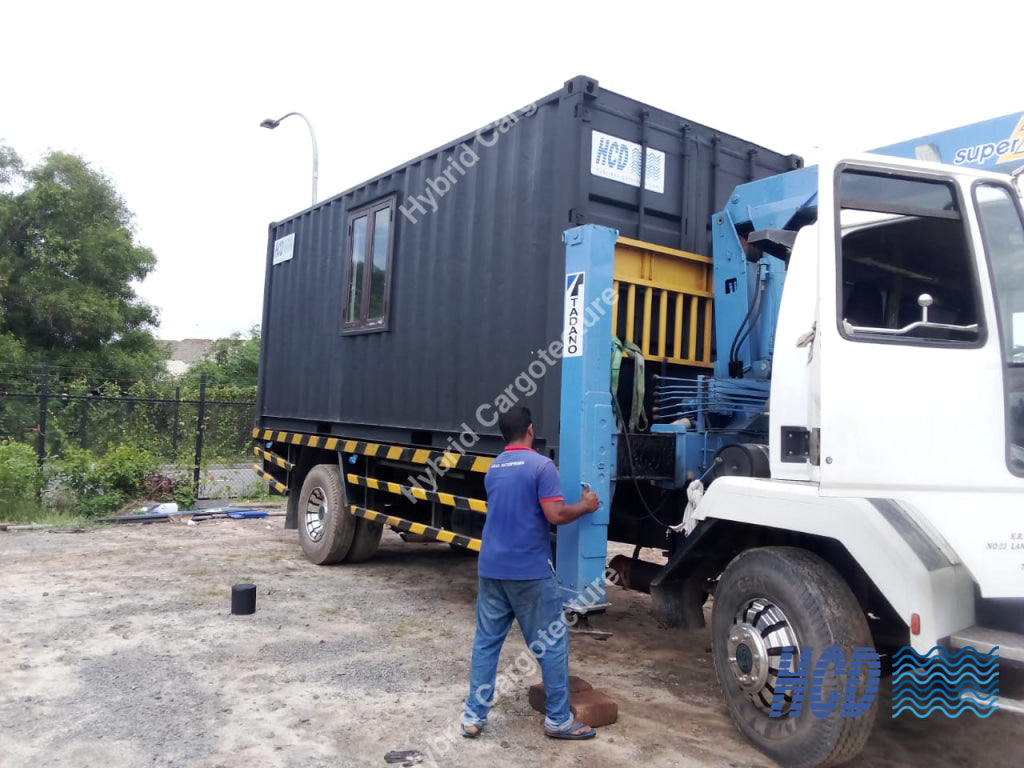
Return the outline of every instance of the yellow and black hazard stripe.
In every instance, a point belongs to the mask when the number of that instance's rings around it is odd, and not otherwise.
[[[254,428],[252,434],[254,439],[266,442],[279,442],[329,450],[337,450],[349,454],[357,454],[378,458],[422,464],[434,463],[439,469],[455,469],[483,473],[490,467],[494,457],[463,454],[456,452],[442,452],[368,442],[282,431]]]
[[[483,513],[487,512],[487,503],[483,500],[446,493],[428,491],[422,488],[414,486],[406,486],[391,482],[383,481],[354,474],[347,474],[346,478],[349,483],[372,489],[381,490],[394,494],[400,494],[412,497],[419,500],[435,502],[447,506]]]
[[[288,495],[288,490],[287,486],[280,482],[272,475],[264,470],[258,465],[254,464],[252,467],[253,471],[261,478],[269,482],[272,488],[279,493],[283,495]]]
[[[481,540],[422,524],[413,522],[354,505],[350,505],[349,512],[353,515],[360,517],[410,533],[429,537],[479,552]]]
[[[264,450],[258,447],[253,447],[253,454],[263,459],[273,465],[288,471],[294,470],[294,464],[275,454],[269,451]]]

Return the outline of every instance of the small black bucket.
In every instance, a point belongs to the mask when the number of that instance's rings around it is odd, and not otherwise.
[[[231,613],[237,615],[248,615],[255,613],[256,603],[256,584],[235,584],[232,588]]]

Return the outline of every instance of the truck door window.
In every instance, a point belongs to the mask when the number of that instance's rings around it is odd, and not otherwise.
[[[852,340],[889,343],[974,345],[980,342],[981,331],[976,271],[955,187],[952,183],[919,178],[903,178],[844,169],[839,178],[839,219],[841,231],[838,292],[839,322],[843,335]]]
[[[975,200],[978,210],[983,240],[991,269],[1003,351],[1007,426],[1007,457],[1010,470],[1019,475],[1024,475],[1024,227],[1022,223],[1020,207],[1010,189],[992,184],[978,184],[975,188]]]
[[[392,249],[394,200],[390,199],[365,206],[349,214],[345,256],[345,270],[343,332],[363,332],[369,330],[384,330],[387,324],[390,262]]]

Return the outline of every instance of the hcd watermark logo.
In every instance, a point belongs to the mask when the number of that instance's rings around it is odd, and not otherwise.
[[[981,718],[987,717],[998,708],[998,646],[983,654],[969,645],[954,654],[936,646],[923,656],[908,646],[900,649],[893,657],[892,699],[893,717],[907,713],[923,719],[937,711],[951,719],[969,711]],[[835,646],[825,649],[812,667],[813,647],[783,647],[769,717],[800,717],[805,704],[815,717],[825,717],[839,708],[841,717],[857,717],[866,713],[876,698],[881,674],[880,655],[871,647],[855,647],[848,663],[845,651]],[[846,676],[846,685],[841,697],[835,690],[825,699],[822,692],[826,676]]]
[[[921,655],[908,647],[902,648],[893,658],[893,717],[906,712],[920,718],[926,717],[936,710],[953,719],[969,710],[979,717],[985,718],[998,708],[998,646],[983,654],[971,646],[966,646],[954,654],[935,646],[927,654]]]

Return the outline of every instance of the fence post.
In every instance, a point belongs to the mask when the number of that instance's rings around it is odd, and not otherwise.
[[[175,397],[173,415],[172,438],[172,455],[175,462],[178,457],[178,443],[179,427],[181,390],[180,386],[175,388]]]
[[[194,486],[194,493],[198,499],[199,493],[200,468],[202,457],[203,439],[205,416],[205,402],[207,374],[202,372],[200,380],[198,406],[194,474],[193,478]]]
[[[40,386],[40,401],[39,418],[37,426],[37,448],[38,464],[41,468],[45,464],[46,454],[45,434],[47,427],[46,422],[48,405],[49,373],[47,365],[43,365],[41,369]]]
[[[80,425],[80,445],[83,450],[88,450],[88,419],[90,403],[90,396],[81,397],[82,411],[82,415]]]
[[[78,426],[79,443],[81,444],[83,451],[89,451],[89,405],[90,395],[83,395],[79,402],[82,402],[82,420]]]

